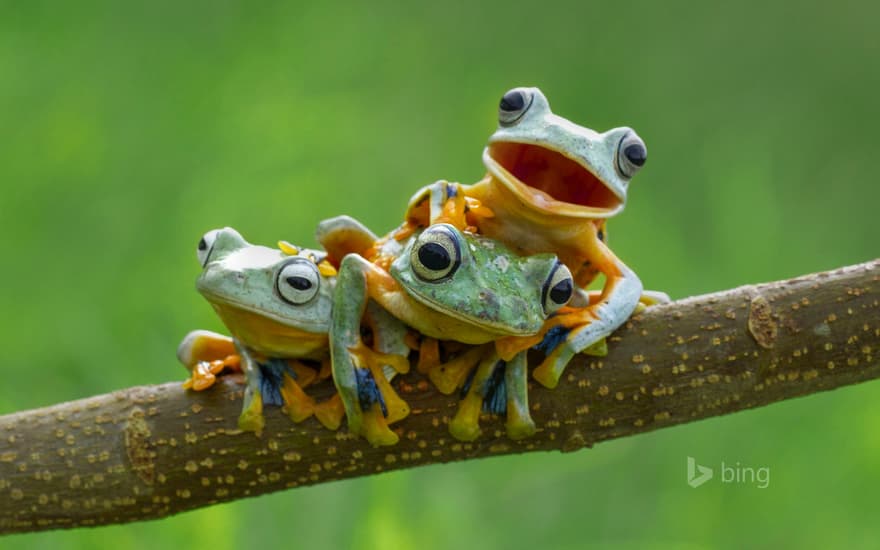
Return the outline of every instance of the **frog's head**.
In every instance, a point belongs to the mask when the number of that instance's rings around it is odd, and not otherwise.
[[[547,317],[568,303],[573,293],[574,285],[570,271],[551,254],[541,254],[525,257],[517,256],[499,242],[460,231],[448,224],[436,224],[429,227],[408,242],[403,252],[393,263],[390,271],[392,275],[414,299],[435,310],[480,327],[491,328],[501,333],[515,335],[529,335],[538,331]]]
[[[237,329],[253,331],[267,319],[279,324],[312,333],[326,333],[329,325],[334,279],[323,276],[318,266],[324,256],[323,252],[301,249],[291,256],[281,250],[250,244],[233,228],[225,228],[207,232],[198,243],[197,254],[203,270],[197,281],[197,289],[212,305],[233,333]]]
[[[645,144],[631,128],[623,127],[600,133],[573,123],[552,113],[546,98],[538,88],[514,88],[503,95],[499,108],[499,127],[489,140],[483,155],[484,164],[492,175],[528,205],[539,210],[569,217],[584,218],[607,218],[621,211],[625,205],[628,182],[644,164],[647,156]]]

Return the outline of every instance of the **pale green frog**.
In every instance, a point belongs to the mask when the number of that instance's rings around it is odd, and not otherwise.
[[[336,269],[326,261],[324,251],[301,249],[284,242],[276,249],[249,244],[235,229],[225,228],[207,233],[199,242],[197,254],[203,270],[197,281],[197,289],[210,303],[234,338],[207,331],[194,331],[185,337],[178,350],[178,358],[194,372],[187,386],[200,390],[210,386],[216,373],[226,367],[237,368],[239,361],[247,379],[243,412],[239,420],[240,428],[259,433],[264,426],[263,405],[285,405],[292,420],[301,421],[314,413],[326,427],[338,429],[343,411],[337,396],[317,406],[301,387],[330,375],[328,333]],[[385,331],[388,335],[379,343],[380,349],[400,353],[407,351],[402,332]],[[405,417],[409,410],[403,401],[390,398],[389,403],[390,415],[395,420]],[[387,314],[371,307],[372,322],[385,327]],[[303,361],[323,366],[319,368],[310,368]],[[371,234],[365,241],[375,240]]]

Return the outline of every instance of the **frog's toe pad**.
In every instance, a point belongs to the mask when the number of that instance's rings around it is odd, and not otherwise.
[[[389,429],[384,413],[375,405],[369,410],[365,411],[362,429],[362,434],[372,446],[388,446],[396,444],[399,440],[398,435]]]
[[[260,436],[265,425],[265,419],[262,413],[262,399],[260,393],[254,393],[249,403],[246,395],[245,403],[245,407],[239,417],[238,422],[238,426],[241,430],[246,431],[253,432]]]

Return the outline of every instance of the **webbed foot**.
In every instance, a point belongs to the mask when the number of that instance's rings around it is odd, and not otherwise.
[[[430,380],[441,393],[448,395],[464,385],[468,377],[478,365],[480,361],[487,353],[489,349],[485,346],[477,346],[470,349],[450,360],[432,367],[427,371]]]
[[[345,413],[343,404],[339,394],[335,394],[334,396],[322,402],[315,405],[314,414],[321,424],[328,429],[335,431],[340,427],[342,419]]]
[[[232,339],[221,334],[205,330],[195,330],[187,334],[181,342],[177,350],[177,357],[184,366],[191,371],[191,376],[183,384],[184,389],[192,389],[196,391],[202,391],[212,386],[216,380],[216,376],[225,370],[240,371],[240,359]]]

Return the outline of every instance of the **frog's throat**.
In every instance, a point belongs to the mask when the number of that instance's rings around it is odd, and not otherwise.
[[[484,148],[483,161],[489,173],[528,205],[537,210],[567,217],[580,218],[608,218],[620,212],[624,206],[624,199],[615,193],[612,186],[594,174],[586,165],[560,152],[543,145],[505,141],[497,141]]]
[[[478,344],[487,342],[499,336],[531,336],[541,329],[542,324],[538,323],[533,327],[524,327],[519,329],[507,323],[501,322],[492,322],[485,318],[467,316],[457,310],[449,308],[448,304],[433,301],[425,295],[418,292],[413,289],[409,289],[409,294],[415,301],[432,310],[439,312],[443,316],[453,319],[464,325],[471,327],[472,331],[468,331],[473,340],[461,335],[458,340],[467,343]]]
[[[293,318],[285,318],[266,311],[261,311],[226,298],[221,298],[203,290],[202,294],[206,297],[221,319],[228,328],[234,331],[235,327],[246,326],[258,327],[265,331],[282,332],[290,337],[296,337],[306,340],[325,337],[329,329],[329,320],[322,323],[316,322],[301,322]]]

